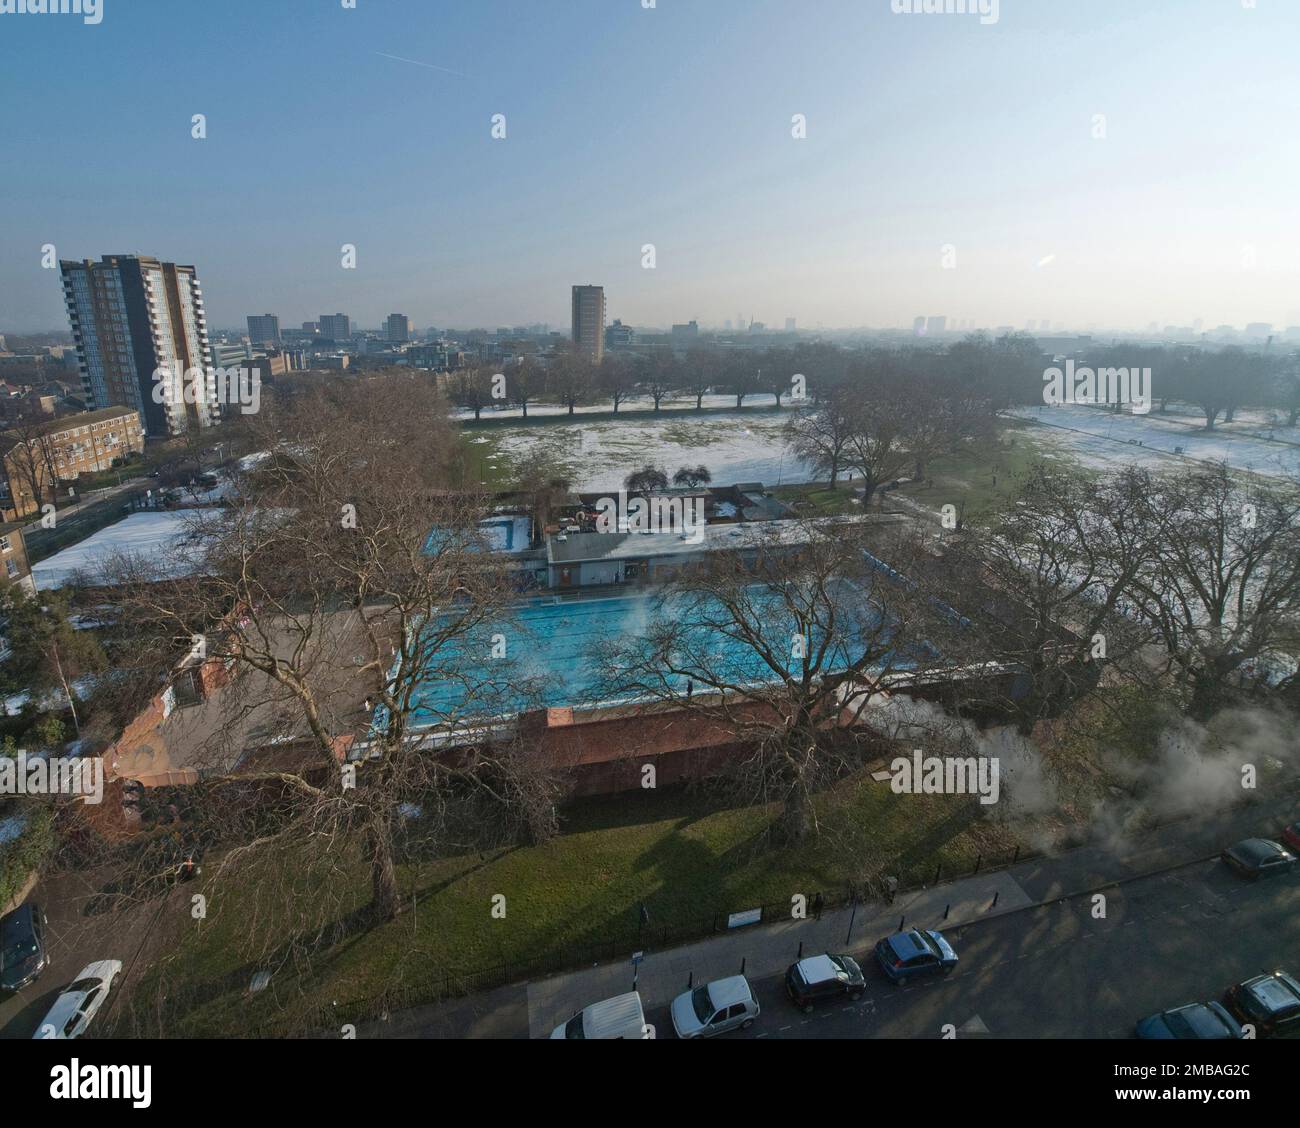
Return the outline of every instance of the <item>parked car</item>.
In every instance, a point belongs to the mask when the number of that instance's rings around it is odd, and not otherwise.
[[[948,974],[956,967],[958,956],[940,932],[929,930],[914,929],[895,933],[879,941],[875,947],[875,954],[881,967],[890,979],[898,983],[907,982],[916,977],[934,974]]]
[[[1282,843],[1292,852],[1300,856],[1300,822],[1296,822],[1291,824],[1284,829],[1281,834]]]
[[[1231,987],[1225,995],[1224,1002],[1229,1010],[1241,1023],[1253,1025],[1259,1037],[1300,1037],[1300,981],[1285,971],[1277,971],[1271,974],[1261,975]]]
[[[627,1039],[642,1040],[655,1038],[655,1027],[646,1024],[641,997],[638,992],[631,992],[589,1006],[566,1022],[556,1027],[550,1035],[550,1039]]]
[[[1221,858],[1234,872],[1249,880],[1255,880],[1261,877],[1272,876],[1288,872],[1296,861],[1296,856],[1278,843],[1267,839],[1253,838],[1241,841],[1222,852]]]
[[[116,960],[106,960],[90,964],[82,970],[72,984],[60,994],[34,1034],[34,1039],[73,1039],[84,1034],[93,1018],[103,1006],[115,977],[121,972],[123,964]]]
[[[824,954],[799,960],[788,968],[785,979],[787,992],[794,1003],[806,1013],[811,1013],[815,1005],[847,996],[851,1000],[857,1000],[866,989],[865,977],[858,963],[851,956]]]
[[[1137,1023],[1136,1032],[1138,1038],[1156,1040],[1176,1039],[1183,1040],[1206,1040],[1241,1039],[1244,1034],[1239,1024],[1217,1001],[1180,1006],[1149,1017]]]
[[[49,964],[44,939],[46,919],[37,904],[29,902],[19,907],[0,919],[0,989],[12,992],[20,991],[38,978]]]
[[[711,1036],[737,1029],[749,1029],[759,1014],[761,1009],[745,976],[735,976],[710,983],[679,995],[670,1006],[674,1030],[679,1038],[688,1039]]]

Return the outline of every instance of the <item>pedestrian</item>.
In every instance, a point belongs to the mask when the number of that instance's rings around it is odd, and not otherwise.
[[[815,896],[812,906],[815,914],[815,919],[820,921],[824,905],[824,900],[822,895],[819,891]]]

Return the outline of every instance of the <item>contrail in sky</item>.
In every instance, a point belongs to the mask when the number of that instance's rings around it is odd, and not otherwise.
[[[427,63],[380,52],[373,52],[382,57],[415,65],[453,75],[460,77],[465,77],[463,73],[452,70],[432,64]]]

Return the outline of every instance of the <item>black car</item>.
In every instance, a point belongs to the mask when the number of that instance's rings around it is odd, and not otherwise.
[[[34,981],[47,966],[48,960],[44,940],[45,917],[35,903],[27,903],[0,919],[0,989],[12,992],[19,991]]]
[[[1260,1037],[1300,1037],[1300,981],[1285,971],[1278,971],[1271,974],[1258,976],[1230,988],[1224,998],[1225,1005],[1242,1024],[1253,1026]]]
[[[1221,858],[1233,871],[1250,880],[1286,873],[1295,865],[1296,857],[1290,851],[1276,842],[1265,839],[1253,838],[1237,843],[1223,852]]]
[[[1169,1040],[1209,1040],[1240,1039],[1244,1036],[1241,1027],[1217,1001],[1181,1006],[1149,1017],[1137,1023],[1136,1034],[1140,1039]]]
[[[865,977],[856,961],[851,956],[827,954],[803,959],[788,967],[785,979],[786,989],[793,1002],[806,1013],[810,1013],[816,1004],[847,997],[851,1000],[857,1000],[866,988]]]

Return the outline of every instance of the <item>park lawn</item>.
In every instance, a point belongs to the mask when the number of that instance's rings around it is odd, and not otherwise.
[[[1007,422],[996,440],[969,446],[954,454],[933,459],[926,467],[926,476],[931,485],[906,483],[898,488],[895,493],[936,511],[949,504],[956,506],[966,521],[979,522],[1004,511],[1008,505],[1019,481],[1040,457],[1033,445],[1020,434],[1029,425],[1016,420]]]
[[[771,492],[780,500],[792,506],[799,516],[824,517],[862,513],[861,501],[855,501],[855,488],[849,480],[841,479],[837,488],[833,488],[827,483],[815,483],[774,487]]]
[[[255,867],[233,882],[207,889],[210,916],[198,927],[180,929],[174,958],[151,973],[153,991],[165,977],[167,995],[197,998],[172,1032],[190,1035],[233,1033],[254,1028],[293,1032],[363,1008],[364,1002],[388,995],[411,1003],[435,999],[445,973],[519,967],[523,979],[530,963],[543,958],[568,966],[587,957],[589,945],[609,944],[605,958],[623,958],[636,946],[639,905],[646,905],[651,922],[641,947],[653,948],[655,931],[700,923],[703,934],[714,915],[790,900],[793,894],[841,896],[848,882],[873,872],[898,876],[905,886],[931,880],[938,864],[948,875],[1008,860],[1018,842],[1003,825],[981,818],[984,810],[973,797],[897,795],[862,771],[821,798],[822,836],[795,847],[765,847],[759,837],[775,812],[767,807],[711,810],[706,796],[679,790],[637,793],[581,801],[569,808],[562,833],[550,843],[401,867],[399,878],[408,904],[396,921],[351,936],[318,952],[306,970],[277,972],[274,989],[249,998],[243,994],[258,967],[241,954],[252,918],[271,930],[280,926],[276,901],[260,889]],[[328,894],[340,915],[368,901],[367,874],[358,864],[344,890],[333,876]],[[506,897],[506,919],[493,919],[489,910],[496,894]],[[302,878],[296,897],[313,898],[312,880]],[[276,857],[280,885],[286,861]]]
[[[900,496],[937,511],[949,504],[957,506],[966,520],[979,521],[1001,512],[1007,507],[1018,481],[1040,457],[1034,446],[1019,434],[1030,425],[1018,420],[1009,420],[996,440],[967,447],[958,453],[933,459],[926,467],[926,475],[931,484],[906,482],[887,496]],[[780,486],[771,491],[780,499],[792,505],[800,515],[820,517],[862,513],[862,506],[855,496],[861,490],[861,479],[842,479],[834,490],[827,482]]]

